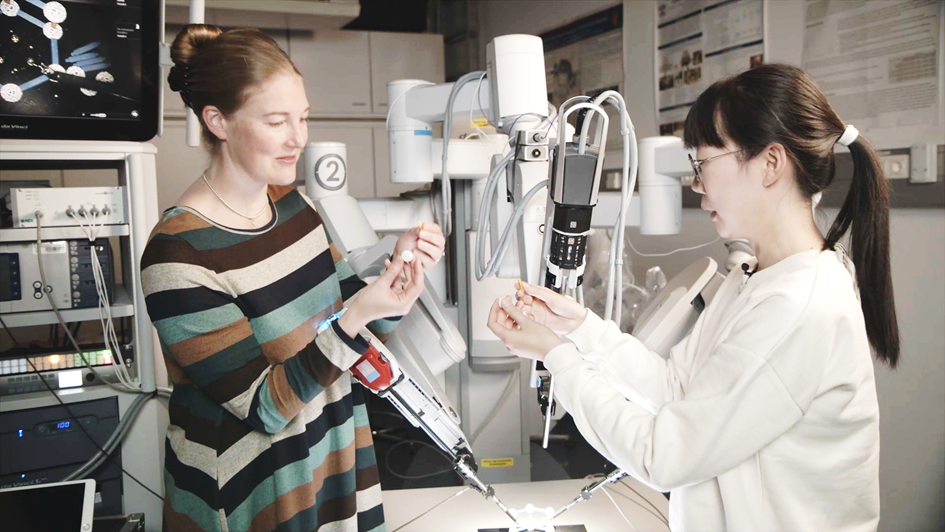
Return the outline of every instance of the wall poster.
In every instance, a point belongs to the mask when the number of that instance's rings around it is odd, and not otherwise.
[[[839,116],[862,130],[893,127],[935,124],[939,115],[939,90],[938,55],[940,51],[940,10],[937,0],[875,0],[855,2],[831,0],[808,1],[806,8],[803,68],[815,78]]]
[[[657,24],[656,77],[658,81],[657,94],[657,119],[660,135],[682,135],[684,121],[693,102],[705,89],[717,80],[762,64],[764,60],[763,0],[659,0],[657,10]]]

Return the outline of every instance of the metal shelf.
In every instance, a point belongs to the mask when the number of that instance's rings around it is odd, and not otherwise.
[[[88,238],[83,229],[77,226],[62,226],[60,227],[44,227],[42,233],[43,241],[60,240],[80,240]],[[0,242],[35,242],[37,235],[36,228],[5,228],[0,230]],[[98,238],[125,236],[130,236],[130,226],[127,224],[103,225],[98,232]]]
[[[55,314],[51,309],[47,311],[38,311],[3,314],[3,320],[8,327],[20,327],[53,324],[59,323]],[[115,297],[111,307],[112,318],[132,317],[135,313],[134,304],[123,286],[119,285],[115,287]],[[98,307],[77,309],[64,309],[60,310],[63,318],[67,323],[85,321],[99,321],[100,315]]]

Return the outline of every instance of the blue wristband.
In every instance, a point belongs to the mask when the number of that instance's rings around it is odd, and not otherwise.
[[[326,330],[330,327],[332,322],[337,320],[347,312],[348,308],[349,307],[345,307],[337,312],[331,315],[319,326],[317,330],[317,334],[320,334]]]

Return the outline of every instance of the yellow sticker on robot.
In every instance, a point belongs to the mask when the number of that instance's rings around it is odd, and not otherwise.
[[[470,127],[476,127],[483,128],[489,126],[489,124],[488,119],[484,118],[476,118],[475,120],[474,118],[470,124]]]
[[[498,458],[496,459],[482,459],[481,467],[488,468],[500,468],[513,467],[514,463],[514,458]]]

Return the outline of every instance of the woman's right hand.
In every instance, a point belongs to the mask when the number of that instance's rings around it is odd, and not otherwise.
[[[561,335],[571,333],[583,322],[588,310],[575,301],[544,287],[522,282],[520,288],[516,282],[516,304],[528,317]]]
[[[339,320],[339,326],[353,338],[366,324],[379,319],[400,316],[407,314],[424,289],[424,273],[421,261],[415,260],[407,264],[398,255],[393,262],[385,261],[386,271],[373,282],[362,289],[347,311]]]

